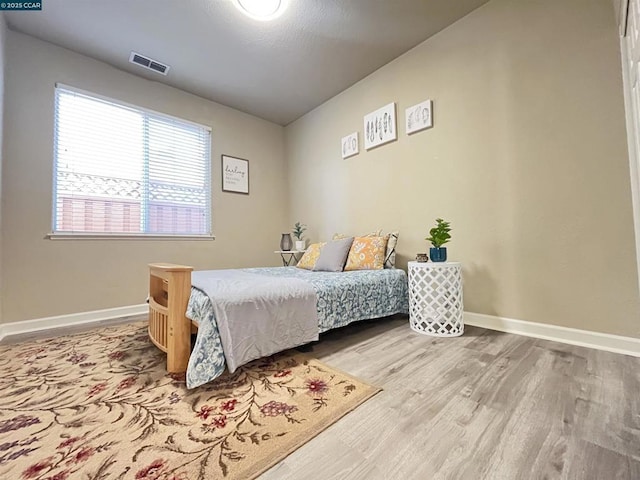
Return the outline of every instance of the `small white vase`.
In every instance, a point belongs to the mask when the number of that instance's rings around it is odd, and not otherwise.
[[[296,250],[300,251],[304,251],[306,248],[306,240],[296,240],[295,245]]]

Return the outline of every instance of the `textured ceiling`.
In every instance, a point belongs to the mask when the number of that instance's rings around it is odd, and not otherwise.
[[[45,0],[42,12],[8,12],[6,16],[10,28],[90,56],[132,73],[170,85],[282,125],[288,124],[481,5],[488,0],[291,0],[285,13],[272,22],[259,22],[242,15],[230,0]],[[169,65],[171,69],[166,77],[127,62],[132,50]]]

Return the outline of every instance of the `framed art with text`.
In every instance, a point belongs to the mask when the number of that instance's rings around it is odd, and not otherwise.
[[[226,192],[249,194],[249,162],[248,160],[226,155],[222,155],[222,190]]]

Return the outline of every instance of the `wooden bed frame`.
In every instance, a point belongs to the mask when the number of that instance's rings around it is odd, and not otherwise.
[[[191,340],[191,334],[197,332],[197,325],[185,316],[191,290],[191,273],[194,267],[162,263],[149,264],[149,323],[148,330],[151,341],[161,350],[167,353],[167,371],[171,373],[186,372],[190,354]]]

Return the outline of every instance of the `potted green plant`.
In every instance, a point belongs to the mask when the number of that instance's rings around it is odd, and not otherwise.
[[[450,222],[447,222],[440,218],[436,219],[436,226],[429,230],[430,237],[425,237],[427,241],[431,242],[432,246],[430,249],[430,257],[433,262],[445,262],[447,259],[447,248],[442,246],[451,240],[450,230],[451,232]]]
[[[300,222],[296,222],[292,231],[293,235],[296,239],[296,250],[303,251],[306,249],[306,240],[303,239],[303,234],[307,228],[305,224],[301,224]]]

